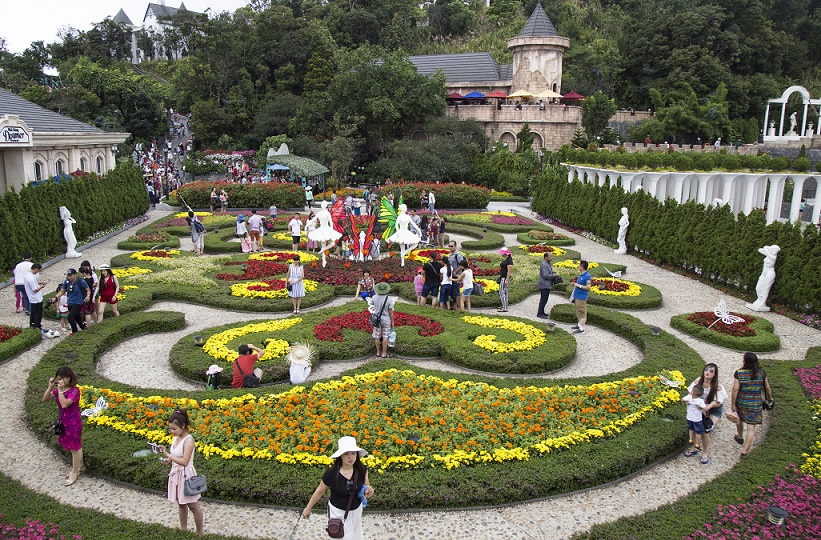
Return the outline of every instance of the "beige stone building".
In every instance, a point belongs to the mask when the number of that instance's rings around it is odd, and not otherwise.
[[[129,133],[111,133],[38,106],[0,87],[0,195],[11,189],[18,190],[31,182],[44,180],[56,175],[71,173],[78,170],[102,174],[114,168],[116,147],[128,138]]]
[[[513,52],[513,64],[500,65],[487,53],[414,56],[409,57],[421,74],[431,74],[441,70],[445,75],[448,92],[468,96],[474,91],[486,95],[505,95],[506,99],[495,97],[461,100],[449,100],[447,114],[462,119],[474,119],[483,124],[487,136],[493,141],[501,141],[515,148],[517,134],[526,122],[535,136],[534,147],[552,150],[570,142],[576,129],[581,128],[581,106],[561,103],[563,54],[570,46],[570,40],[559,35],[541,5],[538,4],[518,36],[508,40],[508,47]],[[648,118],[650,113],[619,111],[611,120],[611,125],[616,128]]]

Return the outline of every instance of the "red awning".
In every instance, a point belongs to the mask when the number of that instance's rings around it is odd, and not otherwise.
[[[507,95],[503,92],[499,91],[495,91],[485,96],[487,98],[507,98]]]
[[[585,98],[586,97],[574,91],[572,91],[565,94],[563,95],[562,99],[569,100],[584,100]]]
[[[463,97],[462,95],[456,92],[452,93],[447,96],[447,99],[462,99]]]

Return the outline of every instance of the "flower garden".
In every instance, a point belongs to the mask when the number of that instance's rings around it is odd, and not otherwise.
[[[236,216],[203,215],[214,257],[197,257],[173,247],[173,238],[189,234],[177,215],[133,236],[134,250],[111,261],[121,284],[121,316],[55,345],[31,372],[26,411],[33,429],[43,431],[53,419],[50,410],[38,405],[40,388],[34,383],[63,363],[66,352],[75,353],[74,368],[81,375],[83,408],[103,396],[110,408],[87,420],[83,439],[88,465],[100,475],[145,488],[164,490],[164,476],[157,474],[155,462],[132,455],[149,441],[169,443],[165,422],[173,408],[188,409],[198,445],[197,470],[209,477],[209,497],[221,500],[300,507],[328,464],[338,436],[353,435],[371,454],[363,461],[379,475],[379,509],[444,508],[506,504],[593,487],[627,476],[682,449],[688,435],[670,427],[681,420],[681,390],[664,385],[662,379],[690,382],[705,362],[691,348],[667,332],[654,336],[645,323],[622,310],[654,309],[662,304],[661,291],[628,278],[625,266],[593,260],[588,322],[631,342],[644,354],[637,366],[604,377],[532,378],[571,366],[577,352],[575,338],[559,328],[549,332],[541,322],[504,315],[443,311],[397,302],[395,358],[354,364],[374,353],[366,303],[357,300],[273,320],[250,315],[247,322],[215,326],[202,331],[203,346],[187,334],[172,346],[167,360],[178,375],[200,383],[208,366],[218,364],[230,375],[239,344],[251,342],[262,347],[263,387],[251,390],[152,391],[155,382],[147,372],[145,388],[135,388],[102,377],[93,366],[106,349],[142,333],[183,329],[185,320],[178,312],[144,311],[153,301],[170,300],[259,313],[292,311],[285,285],[291,237],[265,236],[266,252],[242,255],[232,237]],[[760,448],[737,467],[761,486],[752,492],[735,486],[728,491],[742,501],[723,507],[717,486],[699,489],[707,502],[687,522],[699,521],[700,531],[681,527],[670,508],[593,527],[587,538],[642,537],[631,531],[653,530],[656,537],[743,538],[767,535],[766,506],[777,502],[796,518],[780,538],[810,537],[819,530],[811,511],[817,503],[821,456],[817,419],[821,414],[818,360],[810,358],[792,366],[765,364],[780,399],[771,431]],[[515,303],[535,294],[538,271],[544,252],[554,253],[554,268],[565,280],[555,293],[567,295],[577,274],[579,254],[562,237],[537,222],[502,212],[445,213],[454,230],[470,229],[479,243],[499,232],[517,232],[522,245],[514,250],[515,272],[509,299]],[[389,281],[396,295],[414,302],[413,276],[436,250],[420,249],[410,254],[403,268],[396,253],[365,264],[331,257],[325,268],[317,255],[299,251],[305,272],[305,308],[353,294],[365,267],[377,281]],[[715,314],[704,312],[674,316],[670,326],[695,337],[737,350],[778,350],[780,340],[767,320],[746,315],[739,325],[714,324]],[[294,386],[288,384],[287,353],[295,342],[310,342],[316,351],[315,364],[352,362],[340,377]],[[473,308],[499,307],[497,279],[501,257],[494,252],[464,251],[486,295],[473,298]],[[431,357],[468,371],[460,374],[421,368],[407,362]],[[560,302],[550,314],[558,322],[574,322],[573,306]],[[774,439],[783,431],[785,438],[800,431],[804,451]],[[0,327],[0,348],[30,331],[5,338]],[[274,226],[283,230],[288,218],[277,218]],[[773,479],[776,464],[783,473]]]

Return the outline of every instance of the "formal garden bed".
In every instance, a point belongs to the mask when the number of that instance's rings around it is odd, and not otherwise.
[[[544,325],[523,319],[427,309],[413,305],[397,304],[395,315],[397,341],[392,353],[404,357],[439,357],[455,365],[486,372],[520,374],[549,372],[564,367],[575,358],[577,342],[567,333],[559,329],[547,333]],[[290,343],[310,342],[316,351],[316,362],[350,360],[374,354],[374,346],[366,303],[358,300],[341,307],[324,309],[288,318],[268,321],[256,320],[245,323],[221,326],[198,332],[203,338],[204,346],[196,346],[191,336],[184,337],[171,350],[171,363],[174,370],[190,379],[205,381],[205,372],[211,364],[216,363],[230,370],[239,345],[251,342],[266,350],[257,365],[264,371],[264,381],[280,381],[288,379],[288,366],[285,359]]]
[[[653,336],[642,322],[630,316],[591,307],[590,324],[598,324],[634,342],[646,355],[640,364],[610,377],[610,382],[591,377],[554,381],[530,379],[526,388],[511,379],[460,375],[413,368],[397,361],[382,361],[366,365],[328,383],[318,382],[309,388],[284,386],[273,395],[269,389],[186,392],[133,388],[98,376],[93,366],[102,353],[123,340],[145,332],[180,329],[185,323],[181,314],[161,312],[127,314],[56,344],[30,373],[26,395],[26,412],[35,431],[54,446],[56,442],[45,431],[53,419],[53,408],[40,404],[42,381],[65,363],[67,352],[76,355],[70,362],[84,386],[84,405],[102,394],[112,406],[84,429],[84,447],[88,465],[100,475],[163,491],[167,480],[153,459],[133,457],[133,451],[144,448],[146,439],[165,440],[165,417],[174,407],[186,406],[194,417],[194,434],[205,458],[197,462],[198,471],[209,477],[209,496],[220,499],[301,507],[322,471],[340,428],[369,442],[378,478],[380,509],[469,506],[519,501],[596,485],[622,477],[672,453],[684,444],[686,433],[668,427],[680,417],[679,393],[660,384],[656,374],[679,377],[667,369],[680,369],[687,378],[697,375],[703,362],[694,351],[670,335]],[[253,439],[243,431],[243,417],[258,412],[266,432],[251,451],[234,450]],[[445,317],[447,332],[429,338],[414,335],[415,328],[403,328],[414,342],[448,336],[461,314],[432,313],[409,306],[407,311],[434,318]],[[545,413],[533,414],[553,406],[560,420],[550,428],[538,423]],[[306,414],[343,414],[339,419],[317,425],[305,421]],[[444,429],[448,434],[444,447],[435,446],[424,437]],[[217,429],[211,410],[216,406],[232,430]],[[412,411],[406,393],[431,396]],[[345,341],[361,337],[368,342],[367,333],[353,329],[342,331]],[[396,420],[377,425],[363,407]],[[525,431],[512,429],[514,418],[529,425]],[[443,413],[462,406],[464,417]],[[344,408],[333,403],[356,407],[344,417]],[[131,415],[124,424],[115,418],[119,414]],[[367,399],[384,391],[384,399]],[[457,348],[478,347],[467,342]]]
[[[496,211],[492,211],[472,213],[454,213],[446,211],[442,213],[449,222],[472,226],[477,226],[498,232],[507,233],[511,233],[526,232],[530,230],[543,230],[552,233],[552,229],[538,222],[520,215],[513,212]]]
[[[0,363],[19,354],[39,344],[42,339],[39,330],[32,328],[20,328],[0,325]]]
[[[780,339],[774,332],[774,325],[766,319],[745,314],[729,313],[742,320],[729,325],[713,312],[697,312],[695,313],[677,315],[671,318],[670,325],[675,328],[689,335],[719,346],[742,351],[765,352],[777,351],[780,347]]]
[[[575,240],[565,235],[557,233],[553,231],[532,229],[526,232],[517,233],[517,241],[524,245],[545,244],[556,246],[567,246],[575,244]]]

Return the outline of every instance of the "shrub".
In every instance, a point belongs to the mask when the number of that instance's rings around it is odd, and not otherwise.
[[[780,349],[780,338],[774,334],[774,326],[769,320],[757,316],[754,321],[749,324],[750,328],[755,331],[755,335],[746,337],[728,335],[687,320],[690,314],[683,314],[672,317],[670,323],[671,327],[675,328],[689,335],[716,345],[740,351],[765,352],[774,351]]]
[[[14,329],[20,331],[10,338],[0,342],[0,363],[8,359],[18,355],[23,352],[40,343],[41,337],[39,330],[32,328],[27,328],[23,329]],[[10,327],[0,326],[0,332]]]
[[[182,197],[192,208],[208,208],[210,204],[210,194],[213,187],[219,192],[223,188],[228,196],[228,205],[232,208],[267,208],[274,203],[279,209],[303,208],[305,204],[305,191],[300,185],[289,183],[265,183],[241,184],[226,182],[213,182],[197,181],[182,186],[177,190],[178,197]]]
[[[418,208],[422,190],[428,192],[433,188],[436,201],[436,209],[485,209],[491,197],[490,189],[484,187],[465,184],[443,183],[438,184],[418,182],[412,183],[394,184],[377,188],[377,195],[380,199],[390,191],[401,190],[404,201],[408,208]]]

